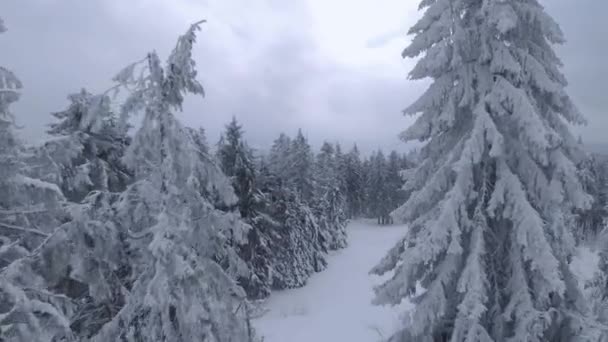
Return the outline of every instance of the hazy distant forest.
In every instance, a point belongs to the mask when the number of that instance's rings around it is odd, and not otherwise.
[[[342,146],[331,136],[317,149],[310,145],[305,130],[281,133],[265,151],[253,149],[247,142],[248,129],[235,118],[228,122],[218,141],[209,141],[204,127],[184,126],[179,118],[186,96],[205,98],[192,49],[205,22],[190,25],[167,55],[151,52],[109,76],[114,86],[101,92],[75,88],[63,110],[49,112],[48,138],[41,144],[26,144],[19,138],[20,114],[11,109],[28,87],[8,68],[0,67],[0,342],[110,341],[131,342],[300,342],[295,333],[277,323],[269,328],[286,333],[279,338],[259,332],[275,294],[297,297],[290,289],[306,289],[312,278],[327,271],[347,280],[352,274],[330,266],[355,241],[353,255],[365,255],[378,246],[351,237],[351,232],[370,237],[400,227],[406,229],[363,276],[385,278],[368,288],[378,306],[412,305],[390,332],[372,327],[377,341],[398,342],[608,341],[608,237],[606,233],[608,156],[588,152],[581,138],[570,129],[587,121],[566,92],[567,81],[554,46],[565,41],[560,27],[536,0],[421,0],[421,19],[409,30],[412,40],[403,52],[403,58],[417,58],[408,78],[431,80],[429,88],[402,113],[417,119],[399,135],[401,140],[422,142],[421,147],[406,153],[384,150],[362,154],[357,145]],[[333,318],[299,323],[327,339],[309,342],[345,340],[331,332]],[[322,301],[355,294],[337,286]],[[282,316],[315,316],[304,310]],[[12,34],[0,20],[0,33]]]

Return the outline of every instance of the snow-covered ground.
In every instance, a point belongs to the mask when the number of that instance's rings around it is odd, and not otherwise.
[[[406,226],[378,226],[371,221],[354,221],[348,226],[349,240],[349,247],[330,256],[328,268],[319,274],[315,274],[304,288],[274,292],[265,305],[269,311],[263,316],[255,320],[254,324],[258,335],[262,336],[264,342],[334,342],[338,341],[361,342],[373,342],[389,336],[400,324],[400,317],[405,310],[412,307],[410,303],[404,303],[399,307],[379,307],[371,304],[373,297],[373,286],[380,283],[382,279],[368,274],[371,269],[405,232]]]

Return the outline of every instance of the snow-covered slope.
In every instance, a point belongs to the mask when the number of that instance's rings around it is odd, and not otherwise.
[[[338,341],[361,342],[373,342],[390,336],[400,323],[400,316],[411,303],[402,303],[400,307],[378,307],[371,304],[373,297],[373,286],[380,283],[382,279],[368,274],[369,270],[375,265],[405,232],[405,226],[380,227],[368,221],[354,221],[348,226],[349,244],[347,248],[336,253],[329,258],[329,267],[321,273],[314,275],[304,288],[276,292],[268,299],[266,306],[269,311],[262,317],[253,321],[258,334],[263,336],[263,342],[333,342]]]

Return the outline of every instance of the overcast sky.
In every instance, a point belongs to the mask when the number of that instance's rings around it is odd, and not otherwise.
[[[189,126],[205,126],[211,142],[215,142],[225,123],[234,115],[245,127],[248,140],[256,147],[265,148],[283,131],[292,134],[301,126],[315,146],[326,139],[349,145],[356,141],[365,151],[380,147],[386,149],[403,147],[396,135],[411,123],[411,119],[402,116],[400,112],[424,90],[426,83],[408,81],[406,76],[414,61],[400,59],[400,53],[409,40],[405,33],[418,17],[416,0],[0,0],[0,15],[10,31],[0,36],[0,64],[15,71],[25,84],[22,99],[13,109],[24,128],[21,133],[29,141],[41,141],[51,113],[67,106],[66,95],[84,87],[93,92],[103,91],[109,86],[111,77],[124,66],[154,49],[164,58],[168,55],[177,37],[194,21],[207,19],[199,38],[195,53],[201,80],[207,91],[207,98],[189,98],[180,118]],[[569,44],[559,48],[570,83],[570,93],[591,123],[580,130],[587,141],[608,143],[608,119],[606,115],[608,67],[605,62],[608,50],[608,23],[604,18],[608,8],[608,2],[603,0],[545,0],[549,12],[561,23]]]

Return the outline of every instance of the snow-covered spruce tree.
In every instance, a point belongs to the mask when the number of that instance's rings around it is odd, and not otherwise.
[[[69,332],[47,330],[51,336],[79,340],[91,337],[121,309],[128,294],[128,284],[132,282],[125,231],[118,221],[113,207],[120,198],[119,192],[125,190],[132,178],[121,160],[128,142],[126,136],[118,131],[116,118],[110,110],[110,98],[105,95],[94,96],[84,90],[79,93],[70,96],[71,103],[67,110],[53,114],[61,121],[52,124],[49,133],[55,136],[41,147],[31,148],[32,154],[28,160],[35,174],[49,178],[46,174],[57,174],[57,178],[48,180],[61,186],[69,202],[70,221],[62,225],[37,249],[37,253],[22,263],[21,272],[41,280],[37,282],[23,282],[22,286],[37,288],[48,295],[63,299],[70,304],[67,311],[64,303],[51,303],[59,311],[66,312],[66,320],[69,324]]]
[[[346,155],[343,153],[341,145],[338,141],[334,145],[334,156],[335,172],[338,174],[346,174],[346,166],[347,164],[346,159]],[[345,193],[346,191],[346,183],[344,178],[340,177],[338,180],[338,183],[342,192]]]
[[[289,158],[292,143],[291,139],[288,135],[281,133],[279,137],[274,141],[269,154],[268,159],[268,168],[269,172],[276,176],[279,181],[288,179],[291,176],[287,173],[290,168],[291,164]]]
[[[335,171],[339,192],[342,197],[342,201],[341,205],[344,218],[343,220],[347,220],[347,204],[346,200],[347,186],[346,178],[344,176],[347,172],[347,167],[348,163],[347,158],[348,158],[347,154],[343,153],[340,143],[335,143],[334,147],[335,151],[335,157],[334,155],[335,163]]]
[[[217,147],[216,155],[225,174],[230,177],[236,174],[235,170],[238,151],[238,145],[242,144],[243,132],[242,126],[237,121],[235,117],[233,116],[231,121],[225,126],[225,131],[220,137]]]
[[[300,287],[304,285],[312,273],[321,271],[325,268],[327,247],[319,230],[317,219],[310,207],[310,202],[304,201],[298,188],[298,182],[294,182],[293,175],[297,175],[302,170],[296,170],[303,165],[296,163],[294,150],[300,152],[310,148],[301,134],[301,139],[305,144],[297,144],[285,134],[281,134],[275,141],[269,154],[267,167],[261,169],[260,189],[263,195],[267,200],[267,207],[264,211],[268,224],[269,244],[268,248],[271,252],[272,280],[272,287],[278,289]],[[312,169],[296,179],[312,186]],[[300,146],[305,145],[303,149],[293,149],[294,145]]]
[[[273,287],[279,289],[300,287],[305,285],[309,277],[315,272],[320,272],[327,267],[326,254],[327,250],[322,238],[316,217],[308,204],[301,199],[298,192],[288,187],[279,187],[273,194],[275,200],[273,204],[274,209],[273,218],[281,224],[278,232],[272,236],[273,245],[271,249],[273,253]]]
[[[63,219],[62,201],[63,197],[60,190],[56,185],[31,177],[29,166],[24,162],[23,149],[14,131],[15,119],[10,110],[10,105],[19,99],[22,84],[10,70],[0,67],[0,340],[5,341],[27,342],[48,341],[58,332],[67,333],[69,329],[66,317],[69,313],[69,300],[63,296],[56,296],[48,292],[46,279],[38,276],[26,260],[45,257],[39,255],[39,249],[53,234],[55,229]],[[4,32],[5,28],[0,17],[0,33]]]
[[[324,142],[319,153],[317,154],[314,166],[314,181],[315,181],[313,206],[318,220],[321,235],[326,248],[335,250],[346,246],[346,233],[345,229],[346,225],[345,204],[344,196],[341,187],[341,177],[339,177],[338,163],[339,161],[333,146],[327,142]]]
[[[380,150],[370,157],[370,172],[368,182],[368,192],[367,190],[369,207],[371,217],[376,218],[379,224],[387,224],[389,220],[388,216],[390,211],[389,206],[390,206],[389,187],[387,170],[387,163],[386,158],[383,152]]]
[[[248,237],[248,242],[241,251],[244,260],[249,260],[252,266],[251,278],[242,283],[250,298],[264,298],[269,295],[271,289],[282,289],[288,287],[295,287],[300,285],[287,285],[297,283],[287,279],[294,273],[287,272],[275,272],[276,265],[281,264],[289,265],[289,262],[294,260],[287,256],[294,250],[289,251],[292,231],[284,225],[286,188],[283,187],[280,178],[270,170],[266,158],[261,157],[257,166],[256,189],[256,199],[255,204],[256,214],[250,221],[253,228]],[[295,268],[299,265],[290,263]]]
[[[345,164],[344,174],[340,175],[345,179],[346,187],[347,215],[348,218],[355,218],[359,216],[363,213],[363,203],[364,199],[363,186],[363,169],[359,150],[356,144],[345,156]]]
[[[238,209],[244,221],[248,223],[251,227],[247,235],[245,242],[237,247],[239,254],[251,271],[248,276],[239,278],[239,283],[245,290],[249,298],[258,299],[267,297],[270,293],[272,282],[271,274],[272,270],[271,249],[273,242],[269,234],[278,225],[269,215],[269,200],[267,195],[258,189],[256,167],[253,152],[248,146],[244,139],[242,127],[234,117],[228,125],[218,144],[217,157],[224,172],[232,181],[233,188],[238,198]]]
[[[373,204],[371,200],[371,189],[373,168],[372,165],[372,159],[374,158],[375,152],[372,152],[369,156],[363,159],[362,164],[362,178],[363,190],[362,192],[364,197],[363,204],[363,216],[367,218],[374,218],[373,209]]]
[[[201,161],[198,150],[188,133],[175,117],[172,111],[180,109],[186,93],[203,94],[203,88],[196,79],[195,63],[192,58],[192,50],[199,24],[195,24],[179,40],[169,59],[166,67],[162,67],[156,53],[150,53],[142,62],[133,64],[122,71],[115,79],[120,85],[127,85],[132,91],[123,105],[122,121],[137,112],[143,112],[143,120],[125,155],[125,163],[133,172],[136,181],[124,192],[117,208],[116,218],[129,234],[130,257],[135,277],[124,307],[94,336],[93,341],[248,341],[250,337],[240,309],[244,295],[233,279],[233,269],[239,262],[235,252],[227,249],[226,239],[242,239],[247,230],[234,215],[217,211],[205,195],[213,188],[229,205],[237,201],[229,182],[215,163]]]
[[[608,216],[608,161],[605,156],[591,154],[585,158],[579,166],[579,174],[584,190],[592,196],[593,202],[590,208],[577,211],[577,221],[578,227],[576,234],[579,240],[588,240],[593,241],[605,227]]]
[[[307,139],[300,128],[295,138],[291,141],[291,145],[289,151],[289,157],[287,163],[287,168],[290,172],[287,179],[289,182],[299,194],[303,201],[308,202],[312,199],[312,192],[313,186],[312,182],[313,160],[313,153]]]
[[[94,95],[83,89],[78,93],[68,96],[70,103],[66,110],[58,112],[52,114],[58,121],[51,124],[48,133],[55,138],[49,141],[37,153],[46,155],[59,168],[61,175],[60,185],[68,200],[72,202],[79,202],[92,190],[119,192],[125,189],[130,181],[130,174],[123,165],[121,159],[128,144],[128,139],[125,133],[118,130],[117,118],[111,109],[111,100],[106,94]]]
[[[230,123],[226,126],[226,130],[220,139],[217,146],[217,158],[223,171],[232,181],[233,187],[238,198],[238,206],[242,217],[248,217],[252,215],[254,210],[255,184],[255,167],[253,159],[253,153],[243,140],[243,133],[242,126],[233,118]]]
[[[369,218],[373,217],[371,208],[370,193],[371,176],[372,170],[370,158],[363,158],[361,165],[361,198],[362,196],[361,215],[364,217]]]
[[[132,213],[127,210],[122,210],[124,203],[133,193],[127,192],[123,194],[112,192],[107,189],[100,189],[91,192],[80,204],[71,204],[72,221],[62,226],[45,244],[40,254],[47,256],[42,260],[33,260],[44,267],[37,267],[54,293],[62,295],[70,299],[72,303],[69,319],[71,336],[77,340],[88,340],[95,337],[104,325],[111,321],[123,308],[133,288],[134,283],[147,265],[140,260],[142,254],[138,253],[137,247],[142,247],[137,243],[133,243],[133,236],[129,231],[132,226]],[[191,139],[195,150],[192,156],[198,156],[201,163],[209,162],[212,158],[204,152],[206,147],[200,130],[185,129],[185,137]],[[204,196],[211,196],[212,191],[203,191]],[[150,211],[153,220],[155,213]]]
[[[559,70],[560,62],[550,45],[564,40],[559,27],[536,0],[423,0],[420,7],[427,10],[410,31],[415,37],[403,53],[404,57],[422,56],[410,74],[411,79],[431,78],[433,83],[420,99],[404,111],[408,114],[422,113],[417,121],[401,135],[404,140],[416,139],[428,142],[421,152],[421,162],[406,186],[415,190],[406,203],[392,213],[395,220],[410,223],[410,231],[372,272],[380,274],[395,269],[395,276],[377,289],[377,303],[398,304],[405,296],[414,295],[416,307],[409,323],[391,341],[594,341],[596,332],[567,263],[575,244],[572,230],[571,208],[587,208],[591,199],[581,188],[576,171],[577,145],[566,125],[585,122],[564,90],[566,80]],[[416,294],[417,283],[427,290]]]
[[[61,186],[69,202],[70,221],[60,226],[30,255],[17,264],[19,286],[37,291],[54,300],[48,302],[49,306],[64,314],[65,325],[62,330],[57,327],[46,327],[41,335],[48,341],[55,339],[80,340],[92,338],[103,325],[110,321],[123,306],[133,277],[128,256],[128,245],[124,228],[118,222],[114,206],[120,198],[119,191],[123,191],[131,180],[130,174],[123,165],[121,159],[127,144],[127,138],[118,132],[115,118],[110,109],[110,100],[106,95],[95,96],[83,91],[70,96],[72,102],[67,110],[54,115],[62,121],[51,125],[50,133],[55,136],[41,147],[32,148],[27,159],[31,173]]]
[[[409,195],[409,192],[403,189],[404,179],[408,177],[407,174],[414,164],[410,159],[393,150],[387,159],[381,149],[372,154],[369,158],[365,158],[362,162],[354,162],[357,167],[359,176],[354,175],[350,176],[359,182],[360,191],[352,191],[352,196],[357,196],[361,204],[360,214],[368,218],[376,218],[379,224],[389,224],[393,222],[389,213],[401,205]],[[351,171],[347,171],[345,178],[349,178]],[[350,186],[348,181],[346,189]],[[351,167],[347,165],[347,170]]]

